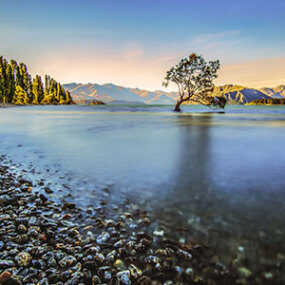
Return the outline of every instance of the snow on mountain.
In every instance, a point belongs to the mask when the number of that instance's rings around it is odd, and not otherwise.
[[[101,85],[88,83],[89,84],[71,83],[64,85],[64,88],[70,91],[73,99],[76,102],[88,102],[88,100],[99,100],[109,104],[174,104],[177,97],[177,92],[152,91],[136,88],[131,88],[115,85],[110,83]],[[228,98],[228,104],[245,104],[257,99],[281,98],[285,98],[285,86],[281,85],[274,88],[261,88],[260,90],[237,85],[227,84],[229,85],[219,86],[215,87],[212,96],[223,96]]]

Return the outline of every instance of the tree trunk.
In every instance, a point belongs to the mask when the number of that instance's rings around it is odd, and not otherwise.
[[[182,101],[177,101],[177,102],[174,109],[175,112],[181,112],[180,106],[182,103]]]

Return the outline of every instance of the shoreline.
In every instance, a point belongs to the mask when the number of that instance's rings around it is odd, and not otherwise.
[[[0,108],[14,107],[17,106],[24,106],[22,105],[17,105],[8,103],[6,104],[7,103],[3,104],[5,103],[0,103]]]
[[[215,259],[215,253],[213,249],[196,242],[182,244],[175,240],[170,240],[163,231],[154,231],[148,213],[143,209],[138,208],[133,210],[121,208],[117,209],[113,219],[107,218],[106,214],[105,202],[101,201],[102,207],[93,210],[81,208],[71,202],[55,203],[49,196],[53,191],[47,187],[42,191],[38,191],[32,183],[22,177],[15,168],[10,169],[9,164],[3,163],[5,156],[0,156],[0,283],[9,285],[34,284],[46,285],[51,284],[137,284],[141,285],[150,284],[164,285],[179,284],[282,284],[282,277],[277,275],[268,279],[260,274],[254,275],[246,267],[233,265],[226,266]]]
[[[46,284],[158,284],[188,284],[192,282],[199,282],[196,284],[235,284],[241,273],[227,269],[211,260],[212,251],[203,245],[195,244],[184,245],[174,241],[166,239],[163,232],[154,232],[150,235],[143,231],[135,231],[139,224],[143,224],[142,228],[151,227],[151,222],[144,211],[139,211],[124,213],[116,220],[107,219],[100,212],[90,218],[95,222],[82,226],[82,220],[86,213],[74,204],[68,203],[60,205],[50,200],[48,194],[34,191],[32,183],[16,175],[6,166],[2,166],[0,158],[0,221],[1,225],[0,244],[0,283],[7,284],[27,284],[31,283]]]

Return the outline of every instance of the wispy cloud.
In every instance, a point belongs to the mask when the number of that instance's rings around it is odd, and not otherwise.
[[[22,60],[28,64],[32,74],[49,74],[64,83],[75,81],[84,83],[89,82],[105,83],[110,82],[124,86],[137,87],[153,90],[162,88],[161,84],[167,70],[181,59],[193,51],[203,55],[208,60],[221,59],[221,69],[216,84],[223,84],[232,83],[256,87],[277,85],[285,82],[285,60],[283,56],[277,57],[267,56],[272,52],[263,46],[257,49],[250,48],[252,39],[245,36],[237,30],[201,35],[178,43],[170,41],[168,45],[161,45],[155,42],[151,45],[138,41],[126,41],[121,44],[114,43],[110,46],[103,41],[88,44],[77,43],[57,46],[48,50],[40,49],[41,53],[35,54],[30,50],[31,55]],[[9,49],[8,59],[13,51]],[[175,89],[171,85],[168,90]]]
[[[193,41],[194,44],[201,44],[210,43],[214,41],[219,41],[224,40],[230,38],[235,38],[235,37],[240,35],[240,31],[238,30],[231,30],[233,31],[228,31],[216,33],[203,34],[196,37]]]

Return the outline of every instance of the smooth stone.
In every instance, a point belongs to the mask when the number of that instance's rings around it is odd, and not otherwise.
[[[17,263],[19,266],[23,266],[26,267],[30,262],[32,258],[32,257],[29,253],[25,252],[20,252],[16,257],[15,259]]]
[[[13,267],[15,266],[15,263],[11,260],[0,260],[0,268],[4,268]]]
[[[112,265],[120,271],[125,270],[126,268],[125,264],[124,263],[121,259],[116,259],[118,260],[115,260],[114,264]]]
[[[249,278],[252,274],[250,270],[244,267],[240,267],[239,269],[238,267],[238,272],[240,277],[245,278]]]
[[[128,270],[124,270],[126,271],[121,271],[116,274],[116,276],[118,280],[121,283],[119,284],[126,285],[130,285],[131,283],[130,275],[130,271]]]
[[[0,276],[0,283],[3,283],[7,281],[11,278],[12,274],[8,271],[5,271],[1,273]]]
[[[77,260],[76,259],[74,256],[69,255],[69,256],[64,257],[63,259],[59,261],[59,265],[62,267],[67,267],[72,265],[76,263]]]

